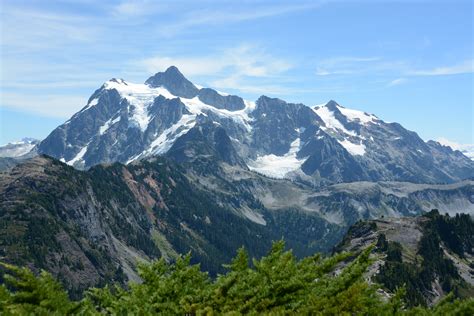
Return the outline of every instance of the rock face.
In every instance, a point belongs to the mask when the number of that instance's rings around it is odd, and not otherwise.
[[[296,227],[290,230],[284,224],[283,212],[273,216],[253,196],[240,193],[236,187],[227,188],[232,195],[220,190],[211,192],[185,176],[185,169],[164,158],[157,158],[126,166],[117,163],[107,166],[96,166],[85,172],[79,171],[57,160],[44,156],[38,156],[0,174],[0,257],[5,261],[22,266],[29,266],[35,270],[46,269],[63,281],[72,295],[79,295],[84,288],[115,282],[126,284],[127,280],[136,279],[136,265],[139,261],[162,257],[172,261],[177,255],[192,251],[194,262],[199,262],[204,270],[214,275],[223,271],[222,264],[230,262],[239,247],[245,246],[252,256],[259,257],[267,251],[273,241],[284,236],[300,255],[308,255],[318,250],[328,250],[330,245],[314,243],[310,246],[306,245],[306,241],[335,238],[341,234],[341,227],[327,222],[315,214],[305,213],[295,215],[299,223],[317,228],[295,236]],[[220,129],[216,129],[213,134],[217,139]]]
[[[307,256],[319,251],[329,251],[341,238],[348,226],[360,219],[394,216],[413,216],[437,207],[454,214],[465,211],[474,214],[474,182],[470,181],[447,185],[360,182],[332,185],[320,190],[284,179],[271,179],[243,167],[236,153],[229,150],[230,141],[223,128],[213,123],[203,121],[174,143],[169,152],[183,161],[178,165],[172,160],[160,157],[145,159],[126,165],[118,163],[96,166],[82,172],[50,157],[39,156],[26,161],[0,174],[0,257],[13,264],[48,270],[65,282],[71,293],[79,295],[82,289],[114,281],[125,284],[127,280],[136,278],[135,268],[138,261],[161,257],[171,260],[181,253],[192,251],[194,262],[200,262],[202,269],[214,274],[222,271],[222,264],[229,262],[239,247],[245,246],[253,257],[257,257],[265,253],[273,240],[284,239],[297,256]],[[209,155],[220,158],[207,159]]]
[[[163,73],[158,73],[146,80],[145,84],[155,88],[160,87],[165,87],[172,94],[178,97],[182,97],[184,98],[191,99],[198,95],[199,89],[193,85],[190,81],[185,78],[182,74],[175,66],[171,66]]]
[[[38,151],[61,160],[77,168],[86,169],[100,163],[122,162],[127,163],[155,155],[166,155],[176,142],[181,144],[196,136],[196,128],[204,121],[211,122],[223,129],[230,140],[224,147],[230,152],[232,162],[274,178],[286,178],[315,186],[354,181],[406,181],[418,183],[450,183],[474,177],[474,162],[458,151],[454,151],[433,141],[425,142],[415,133],[407,130],[397,123],[387,123],[371,114],[345,108],[333,100],[322,106],[311,107],[301,104],[288,103],[283,100],[262,96],[255,103],[207,88],[199,88],[186,79],[176,67],[170,67],[165,72],[154,75],[143,84],[133,84],[120,79],[113,79],[107,82],[93,94],[84,108],[65,123],[54,130],[38,147]],[[185,157],[178,158],[176,152],[170,156],[184,161]]]
[[[171,157],[178,162],[193,162],[202,159],[207,160],[211,159],[220,162],[224,162],[232,166],[239,166],[242,168],[246,168],[245,162],[237,153],[225,129],[221,127],[218,123],[212,121],[208,121],[205,117],[201,117],[202,121],[198,123],[188,132],[180,138],[179,137],[166,154],[167,157]]]
[[[417,217],[385,218],[375,220],[358,222],[351,227],[341,243],[335,248],[335,252],[348,251],[357,253],[372,245],[376,245],[371,255],[374,262],[367,272],[367,278],[383,286],[382,292],[391,296],[398,287],[405,286],[407,293],[406,298],[409,305],[432,304],[438,301],[448,293],[452,291],[453,295],[461,298],[472,297],[472,291],[474,287],[473,266],[474,254],[473,250],[474,230],[474,222],[471,216],[458,214],[452,217],[448,215],[440,215],[436,209],[424,215]]]

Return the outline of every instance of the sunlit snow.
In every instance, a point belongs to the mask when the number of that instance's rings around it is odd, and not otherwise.
[[[9,143],[3,146],[0,146],[0,157],[18,157],[24,155],[28,153],[36,146],[33,140],[27,139],[23,140]]]
[[[89,143],[85,146],[84,146],[74,158],[66,162],[67,164],[72,166],[77,162],[81,160],[86,153],[89,145]]]
[[[346,139],[342,140],[343,141],[338,140],[338,141],[350,154],[355,155],[364,155],[365,153],[365,146],[362,142],[361,140],[359,144],[356,144]]]
[[[324,106],[319,106],[321,107],[315,107],[314,110],[321,118],[324,122],[326,126],[326,129],[334,129],[339,130],[343,132],[348,135],[355,136],[357,135],[354,131],[350,131],[345,128],[336,118],[333,113],[328,107]]]
[[[273,154],[261,156],[257,157],[257,160],[247,162],[250,169],[262,174],[275,178],[283,178],[290,172],[297,170],[304,163],[305,159],[297,159],[297,152],[299,151],[301,143],[299,136],[297,139],[292,142],[289,150],[286,154],[282,156],[278,156]]]
[[[99,128],[99,134],[102,135],[113,125],[119,121],[120,121],[120,116],[119,116],[114,119],[111,119],[107,121],[104,125]]]
[[[375,121],[379,119],[377,117],[373,115],[367,114],[364,112],[356,110],[344,108],[345,107],[340,107],[338,106],[339,111],[350,121],[358,121],[363,124],[367,124]]]
[[[161,87],[154,88],[144,84],[137,84],[126,82],[121,79],[113,79],[105,83],[105,89],[114,89],[119,93],[121,97],[126,99],[130,105],[129,110],[131,116],[129,120],[130,124],[135,125],[143,131],[147,128],[151,118],[148,112],[148,108],[152,105],[155,98],[161,95],[168,99],[177,98],[166,89]]]
[[[321,128],[326,132],[334,131],[337,135],[336,140],[352,155],[364,155],[366,147],[363,143],[364,137],[358,134],[354,131],[347,130],[344,126],[335,116],[333,112],[326,106],[315,106],[313,109],[324,122],[326,126]],[[357,121],[362,124],[366,124],[377,119],[375,116],[365,114],[364,112],[348,109],[338,106],[338,108],[347,119],[351,121]]]
[[[98,98],[95,98],[91,100],[83,110],[80,111],[83,112],[94,106],[98,104]],[[66,122],[67,123],[70,121]]]
[[[205,113],[212,112],[219,116],[231,119],[242,125],[249,131],[251,130],[251,124],[252,119],[249,115],[256,107],[255,102],[244,101],[245,105],[244,109],[236,111],[231,111],[224,109],[219,109],[204,103],[197,97],[190,99],[179,97],[180,100],[191,114],[184,114],[180,120],[160,134],[153,140],[147,150],[130,159],[127,163],[148,155],[165,153],[172,145],[177,138],[183,135],[195,125],[195,120],[198,115],[208,115]],[[162,96],[168,99],[178,98],[163,87],[151,87],[145,84],[135,84],[127,82],[121,79],[112,79],[104,84],[105,89],[114,89],[119,93],[121,97],[126,99],[130,105],[129,110],[130,115],[129,122],[144,131],[147,129],[148,125],[152,118],[149,112],[149,107],[153,104],[155,97]],[[98,131],[101,135],[121,118],[107,121]],[[218,92],[223,95],[227,94]]]

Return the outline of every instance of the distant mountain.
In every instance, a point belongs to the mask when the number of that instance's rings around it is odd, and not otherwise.
[[[86,106],[53,132],[38,145],[38,151],[56,158],[77,168],[86,169],[98,164],[115,162],[128,163],[156,155],[165,155],[181,161],[213,157],[231,164],[276,178],[286,178],[316,186],[355,181],[405,181],[419,183],[450,183],[474,177],[474,162],[458,151],[454,151],[435,142],[425,142],[415,133],[407,130],[397,123],[387,123],[373,115],[346,108],[333,101],[321,106],[311,107],[301,104],[288,103],[283,100],[262,96],[255,102],[247,101],[237,96],[224,94],[209,88],[199,88],[186,79],[176,67],[170,67],[164,72],[155,74],[143,84],[133,84],[120,79],[113,79],[105,83],[90,97]],[[204,146],[198,148],[193,140],[197,141]]]
[[[24,161],[37,155],[37,146],[41,141],[31,138],[23,138],[21,141],[13,142],[0,147],[0,172],[7,170]]]
[[[449,146],[452,150],[456,150],[461,152],[472,160],[474,160],[474,144],[460,144],[449,140],[444,138],[441,138],[437,139],[437,142],[444,146]]]
[[[2,146],[0,146],[0,158],[14,158],[22,156],[30,153],[33,149],[41,141],[31,138],[24,138],[21,140],[16,142],[12,142]]]

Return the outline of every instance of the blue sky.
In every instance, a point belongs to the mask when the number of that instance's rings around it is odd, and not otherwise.
[[[53,129],[85,105],[87,98],[105,81],[116,76],[132,82],[142,82],[155,73],[175,64],[194,83],[239,95],[252,100],[263,94],[309,105],[319,104],[332,99],[344,106],[372,113],[387,121],[395,121],[416,132],[425,140],[443,138],[460,143],[474,143],[473,122],[473,73],[474,69],[473,5],[472,1],[255,1],[41,1],[2,0],[0,4],[1,48],[0,144],[26,137],[44,138]]]

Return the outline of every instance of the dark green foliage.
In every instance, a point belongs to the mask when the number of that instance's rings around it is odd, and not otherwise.
[[[464,253],[474,254],[474,222],[471,216],[467,214],[457,214],[453,217],[446,215],[444,216],[439,214],[438,210],[433,210],[424,216],[431,218],[427,228],[436,231],[441,239],[450,250],[462,257],[464,257]]]
[[[93,315],[221,315],[239,315],[243,314],[258,315],[447,315],[471,315],[474,311],[474,299],[456,300],[449,296],[432,308],[417,307],[413,309],[405,308],[402,299],[404,291],[399,291],[388,301],[383,299],[376,292],[376,287],[365,282],[363,274],[371,262],[369,255],[372,249],[368,248],[338,274],[333,273],[340,262],[347,259],[350,255],[345,253],[326,258],[316,255],[299,260],[289,251],[285,251],[284,242],[275,242],[268,255],[258,260],[253,260],[253,268],[249,264],[249,257],[245,249],[240,249],[237,255],[227,267],[229,272],[218,276],[214,281],[205,273],[201,272],[198,265],[190,265],[190,256],[179,257],[175,264],[168,264],[162,259],[146,265],[141,265],[139,270],[143,283],[132,283],[127,290],[117,286],[89,290],[85,298],[78,302],[71,301],[59,284],[48,273],[42,272],[37,278],[28,270],[6,265],[7,271],[6,282],[0,286],[0,314],[13,315],[35,314],[40,315],[66,315],[70,314]]]
[[[30,267],[36,272],[44,268],[60,280],[74,298],[78,298],[85,288],[102,285],[111,282],[120,282],[123,287],[126,277],[119,267],[125,260],[132,268],[138,259],[152,259],[164,257],[172,261],[176,253],[192,253],[191,264],[200,263],[202,269],[213,277],[226,271],[221,264],[231,261],[233,253],[243,245],[252,257],[260,258],[271,245],[271,241],[284,238],[297,257],[303,257],[318,251],[327,251],[344,232],[342,227],[326,222],[315,213],[286,210],[270,213],[248,190],[249,184],[243,180],[232,182],[220,177],[217,164],[211,161],[206,164],[177,164],[163,157],[158,157],[125,166],[119,163],[96,166],[87,171],[79,171],[56,160],[42,156],[18,166],[14,174],[26,174],[12,182],[0,203],[0,255],[7,263]],[[205,186],[196,186],[184,168],[195,168],[194,173],[214,173],[220,187],[235,194],[205,191]],[[255,223],[237,212],[244,205],[265,216],[266,226]],[[137,253],[142,258],[123,258],[124,254]]]
[[[0,314],[5,315],[60,315],[77,314],[81,312],[87,304],[69,301],[68,295],[62,288],[60,284],[48,273],[44,271],[37,277],[28,269],[24,268],[18,268],[12,265],[2,264],[2,266],[8,270],[8,274],[4,276],[4,282],[0,288]]]
[[[386,254],[387,254],[386,260],[389,261],[402,262],[402,245],[396,242],[391,242],[387,244]]]
[[[385,234],[381,233],[383,234],[379,234],[377,241],[376,246],[377,251],[382,252],[383,252],[387,251],[388,247],[388,242],[386,238]]]
[[[420,278],[420,270],[415,264],[404,263],[400,261],[389,261],[387,260],[374,280],[381,283],[389,290],[393,292],[402,287],[406,289],[408,306],[426,305],[425,299],[422,293],[426,286],[430,286],[430,283],[425,285]]]

